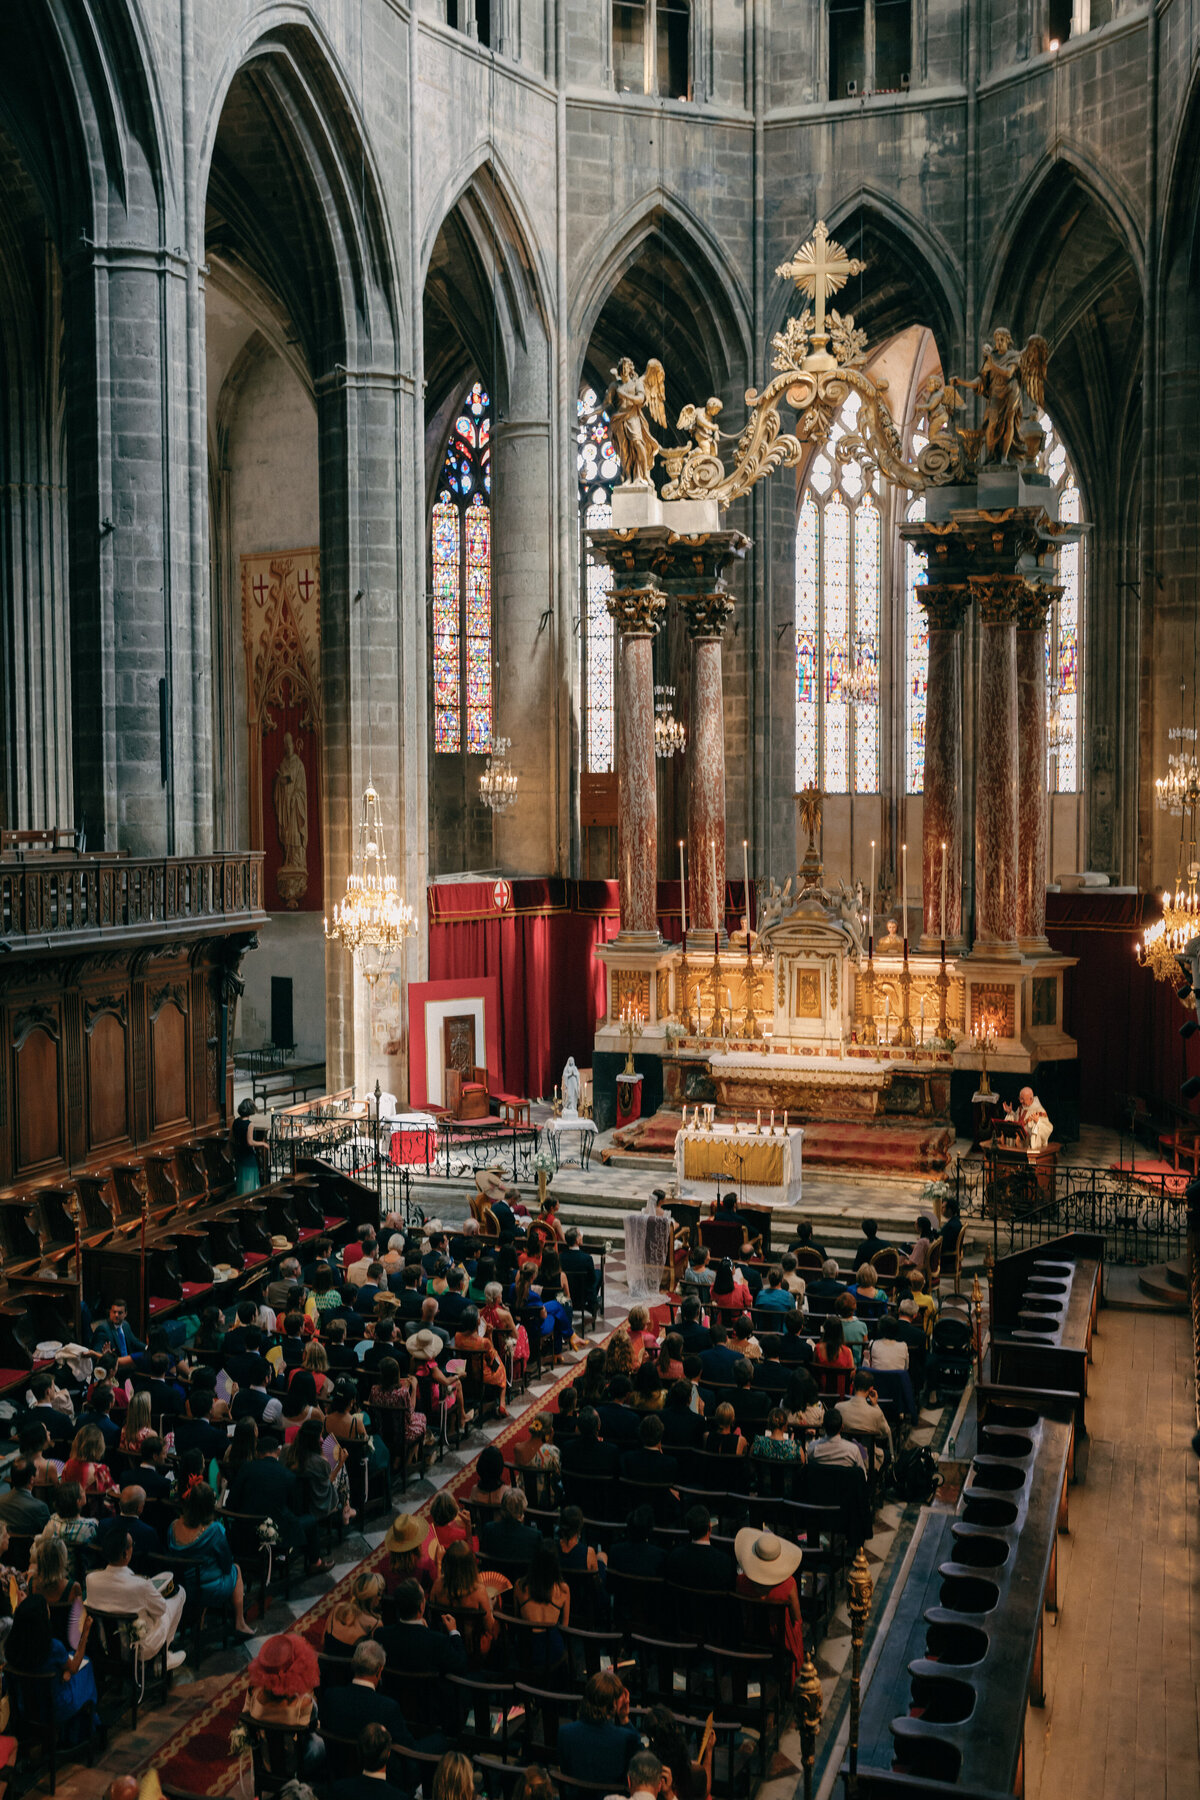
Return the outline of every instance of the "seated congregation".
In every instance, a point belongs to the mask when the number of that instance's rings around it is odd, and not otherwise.
[[[848,1284],[819,1247],[801,1241],[774,1263],[691,1260],[676,1290],[638,1307],[426,1504],[395,1514],[411,1480],[508,1410],[510,1398],[585,1345],[578,1329],[603,1310],[604,1263],[559,1223],[553,1199],[533,1221],[513,1209],[456,1227],[365,1227],[341,1245],[318,1238],[304,1262],[286,1255],[225,1311],[211,1306],[178,1343],[159,1329],[143,1344],[115,1298],[95,1326],[90,1370],[64,1361],[31,1377],[0,1511],[5,1688],[22,1757],[56,1762],[93,1749],[127,1712],[162,1703],[184,1658],[260,1634],[270,1594],[329,1574],[332,1544],[375,1513],[393,1521],[385,1537],[308,1625],[268,1638],[247,1669],[241,1720],[262,1793],[295,1775],[330,1792],[353,1769],[425,1795],[445,1752],[467,1750],[507,1796],[519,1770],[550,1768],[562,1793],[614,1791],[647,1749],[674,1772],[683,1800],[746,1790],[766,1774],[806,1652],[825,1634],[927,1390],[962,1388],[971,1334],[924,1291],[930,1221],[889,1279],[864,1259]],[[805,1284],[799,1259],[821,1264]]]

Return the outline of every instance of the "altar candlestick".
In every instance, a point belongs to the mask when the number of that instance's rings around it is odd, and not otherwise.
[[[731,989],[727,986],[726,992],[727,1012],[732,1013]]]
[[[925,997],[923,993],[919,997],[919,1017],[923,1023],[925,1016]]]
[[[788,1127],[788,1113],[786,1108],[783,1113],[783,1130],[786,1135]]]
[[[907,846],[905,842],[902,846],[902,922],[903,952],[906,960],[908,951],[908,915],[907,892]]]
[[[682,936],[686,941],[687,927],[686,896],[685,865],[684,840],[679,839],[679,852],[681,887],[681,902]]]
[[[774,1134],[775,1124],[775,1111],[772,1107],[770,1117],[770,1131],[772,1135]]]
[[[870,879],[870,884],[868,892],[868,956],[873,954],[873,922],[875,875],[875,840],[871,840]]]
[[[944,947],[946,932],[946,891],[947,869],[946,861],[947,847],[944,839],[941,844],[941,884],[940,907],[940,938]]]
[[[761,1109],[758,1109],[756,1113],[756,1134],[761,1134]]]
[[[748,864],[748,840],[744,839],[743,843],[745,928],[747,933],[747,941],[749,944],[750,918],[750,910]]]
[[[717,877],[716,845],[715,838],[710,840],[710,854],[714,912],[714,923],[718,928],[718,936],[721,919],[721,911]]]

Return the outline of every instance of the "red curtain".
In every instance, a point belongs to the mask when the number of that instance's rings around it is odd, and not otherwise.
[[[1099,890],[1047,895],[1047,935],[1054,949],[1080,959],[1064,978],[1064,1029],[1078,1041],[1080,1119],[1116,1129],[1128,1124],[1128,1114],[1122,1115],[1121,1096],[1131,1094],[1142,1096],[1153,1110],[1161,1099],[1182,1106],[1180,1083],[1200,1065],[1200,1033],[1192,1041],[1197,1047],[1190,1056],[1178,1030],[1188,1017],[1169,986],[1138,966],[1133,952],[1147,923],[1160,914],[1156,896]]]
[[[537,1098],[550,1095],[570,1054],[581,1067],[591,1067],[594,1033],[604,1005],[604,970],[593,949],[616,935],[619,925],[619,890],[616,881],[542,878],[511,881],[433,884],[428,889],[430,981],[495,975],[499,990],[501,1070],[490,1072],[492,1088]],[[658,925],[666,941],[679,941],[680,895],[677,883],[659,883],[657,910]],[[729,930],[741,928],[742,883],[726,887],[726,923]]]

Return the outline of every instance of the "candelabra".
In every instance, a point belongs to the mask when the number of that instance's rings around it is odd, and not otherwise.
[[[755,974],[753,955],[749,931],[747,931],[747,951],[745,977],[745,1018],[743,1026],[743,1036],[751,1040],[756,1039],[761,1035],[756,1013],[755,1005],[757,989],[757,978]]]
[[[635,1074],[634,1055],[634,1045],[641,1038],[645,1016],[641,1009],[633,1006],[627,1006],[622,1009],[620,1020],[621,1036],[625,1047],[626,1059],[624,1073],[631,1076]]]
[[[676,978],[676,1009],[685,1034],[691,1035],[693,1028],[691,1011],[688,992],[690,971],[687,954],[685,935],[682,956]]]
[[[914,1036],[910,1017],[912,980],[906,949],[900,977],[901,1003],[901,1017],[896,1040],[901,1047],[910,1048],[914,1045]]]
[[[875,974],[873,956],[869,956],[862,978],[865,997],[865,1018],[863,1026],[863,1042],[867,1044],[877,1044],[879,1040],[878,1028],[875,1021],[874,998]]]
[[[851,1567],[848,1579],[848,1606],[851,1628],[852,1658],[848,1760],[848,1792],[852,1800],[856,1798],[858,1781],[857,1773],[860,1719],[861,1683],[861,1662],[866,1623],[873,1593],[873,1585],[864,1551],[860,1548]]]
[[[937,985],[939,998],[938,1033],[939,1039],[944,1043],[949,1036],[947,1012],[949,985],[949,979],[947,971],[945,949],[945,937],[941,941],[941,951],[939,971],[937,978]]]
[[[714,952],[712,970],[713,1000],[713,1010],[710,1029],[712,1037],[720,1036],[722,1016],[720,1000],[720,985],[721,973],[718,935],[714,932]]]
[[[988,1072],[988,1055],[995,1047],[998,1041],[998,1031],[995,1017],[990,1013],[984,1013],[976,1020],[971,1029],[972,1038],[980,1052],[981,1060],[981,1074],[979,1090],[980,1095],[990,1095],[992,1091],[990,1086]]]
[[[822,1720],[823,1699],[820,1681],[811,1653],[807,1653],[793,1696],[794,1707],[801,1735],[804,1791],[804,1800],[812,1800],[813,1780],[817,1738]]]

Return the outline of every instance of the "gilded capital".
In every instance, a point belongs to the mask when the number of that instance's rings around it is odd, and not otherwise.
[[[965,583],[931,583],[917,589],[917,600],[925,611],[930,631],[954,631],[960,628],[971,602],[971,590]]]
[[[654,636],[663,622],[667,603],[667,595],[651,583],[639,586],[615,587],[606,595],[606,605],[618,632],[628,637]]]
[[[725,589],[680,594],[679,598],[686,617],[688,634],[693,639],[720,638],[734,610],[734,601]]]
[[[1003,626],[1015,623],[1022,603],[1032,590],[1030,583],[1020,574],[972,576],[968,578],[970,591],[977,607],[982,626]]]
[[[1038,584],[1031,586],[1018,603],[1016,621],[1018,630],[1044,631],[1050,607],[1062,596],[1063,587],[1050,584]]]

